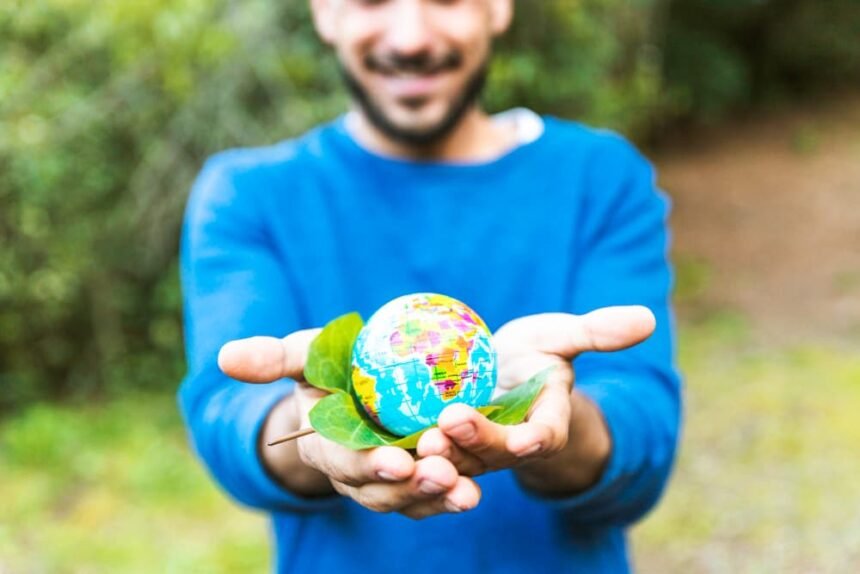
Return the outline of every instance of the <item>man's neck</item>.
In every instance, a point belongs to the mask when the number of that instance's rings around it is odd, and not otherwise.
[[[476,107],[471,107],[464,115],[458,124],[441,140],[425,146],[415,146],[393,140],[375,127],[357,107],[350,112],[348,128],[360,144],[372,151],[383,155],[408,159],[440,161],[467,162],[478,162],[491,160],[503,154],[516,145],[517,139],[515,131],[506,126],[497,125],[484,111]]]

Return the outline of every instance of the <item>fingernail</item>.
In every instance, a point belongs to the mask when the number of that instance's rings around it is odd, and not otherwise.
[[[459,513],[463,511],[464,510],[450,500],[446,499],[444,503],[445,508],[451,513]]]
[[[474,437],[476,433],[476,428],[474,424],[470,422],[466,422],[456,426],[449,430],[447,434],[455,437],[461,440],[468,440]]]
[[[390,481],[394,482],[399,480],[397,477],[390,473],[386,471],[377,471],[377,476],[381,479],[386,481]]]
[[[419,489],[422,493],[427,494],[439,494],[447,490],[442,486],[430,480],[426,479],[419,482]]]
[[[533,445],[525,450],[517,454],[517,456],[522,457],[529,456],[535,454],[541,450],[541,443],[536,443],[538,444]]]

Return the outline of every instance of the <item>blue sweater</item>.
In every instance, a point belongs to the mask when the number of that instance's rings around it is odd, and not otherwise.
[[[674,365],[673,321],[669,304],[671,276],[667,258],[667,201],[656,189],[653,169],[632,147],[617,135],[546,117],[543,135],[490,162],[465,164],[415,162],[378,156],[359,146],[349,135],[341,118],[297,138],[267,148],[227,151],[209,159],[194,186],[183,226],[181,262],[189,372],[179,391],[179,403],[197,452],[218,483],[238,501],[272,514],[279,572],[315,573],[375,572],[439,573],[474,572],[626,572],[629,568],[624,529],[654,506],[665,484],[674,458],[680,418],[680,384]],[[268,475],[258,456],[258,435],[268,410],[291,390],[292,381],[248,386],[225,377],[215,365],[219,347],[229,340],[256,335],[283,336],[294,330],[319,326],[353,309],[366,317],[395,296],[418,291],[442,292],[473,306],[493,330],[515,317],[542,312],[583,313],[604,305],[646,304],[657,316],[657,331],[648,341],[624,352],[584,355],[575,360],[577,387],[601,407],[612,436],[612,454],[600,481],[585,492],[563,499],[547,499],[524,490],[509,470],[480,476],[483,498],[475,511],[414,521],[396,514],[375,514],[340,496],[311,500],[290,493]]]

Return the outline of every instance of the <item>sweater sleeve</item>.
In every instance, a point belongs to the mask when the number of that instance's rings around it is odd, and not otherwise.
[[[612,449],[610,458],[599,482],[588,490],[573,497],[551,502],[564,510],[572,523],[588,527],[607,525],[627,525],[637,520],[653,507],[663,491],[672,467],[679,433],[681,406],[680,378],[675,367],[674,319],[670,305],[672,277],[667,253],[669,240],[667,228],[669,201],[656,187],[654,169],[628,143],[613,137],[612,153],[594,157],[595,179],[586,186],[592,194],[585,199],[578,235],[578,251],[581,255],[575,278],[571,312],[581,314],[601,307],[617,305],[645,305],[656,315],[656,330],[648,340],[630,349],[612,353],[586,353],[575,360],[576,388],[595,402],[602,412],[611,435]]]
[[[266,472],[259,455],[258,441],[262,425],[272,407],[292,391],[293,382],[285,379],[266,385],[245,384],[228,378],[216,367],[219,348],[230,340],[258,335],[283,336],[300,327],[295,305],[291,304],[286,273],[266,234],[256,198],[263,182],[250,181],[240,189],[228,155],[223,154],[208,161],[192,188],[183,226],[180,259],[188,372],[179,390],[179,406],[196,451],[214,478],[232,497],[248,506],[270,510],[311,510],[329,505],[336,499],[305,499],[285,489]]]

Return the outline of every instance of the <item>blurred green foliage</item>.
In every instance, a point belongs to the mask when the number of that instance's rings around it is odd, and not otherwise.
[[[266,572],[269,562],[266,519],[229,504],[190,453],[173,399],[164,393],[130,394],[95,405],[34,405],[0,423],[0,484],[5,502],[0,513],[0,571],[12,573],[211,573]]]
[[[0,9],[0,242],[0,408],[58,396],[86,396],[124,388],[171,388],[182,375],[181,328],[176,258],[178,231],[187,191],[205,156],[226,147],[264,144],[295,135],[343,110],[345,101],[334,60],[312,31],[306,1],[171,0],[95,2],[82,0],[6,0]],[[860,2],[849,0],[794,1],[788,0],[519,0],[515,27],[499,44],[485,101],[491,111],[520,105],[605,126],[642,138],[666,116],[713,117],[774,87],[805,82],[824,83],[860,77],[860,45],[854,40]]]
[[[727,112],[796,95],[806,95],[832,89],[842,89],[860,84],[860,43],[857,38],[860,27],[860,3],[856,0],[669,0],[661,25],[666,87],[672,103],[670,107],[672,115],[707,120],[718,119]]]
[[[302,2],[178,0],[103,2],[73,0],[4,2],[0,15],[0,97],[0,203],[0,362],[3,366],[1,406],[53,395],[86,394],[113,388],[173,387],[182,374],[180,307],[175,257],[180,216],[189,184],[206,154],[229,146],[269,142],[330,116],[343,105],[334,88],[338,80],[315,40]]]
[[[175,0],[96,2],[81,0],[10,0],[0,6],[0,158],[0,389],[0,408],[51,396],[85,396],[121,388],[173,388],[182,374],[180,303],[176,267],[177,236],[187,189],[206,155],[229,146],[266,144],[295,134],[342,111],[346,105],[333,59],[314,36],[306,2]],[[647,44],[649,3],[617,0],[522,2],[516,29],[501,44],[487,101],[492,110],[525,104],[544,111],[577,115],[627,130],[642,129],[658,96],[659,74],[653,53],[639,47]]]
[[[756,343],[743,316],[723,311],[681,328],[680,364],[686,375],[684,439],[671,487],[655,512],[632,531],[637,560],[643,572],[723,573],[800,572],[855,572],[860,562],[860,523],[852,510],[860,496],[860,458],[845,455],[860,441],[860,421],[855,414],[860,406],[860,357],[846,348],[818,345],[774,347]]]

